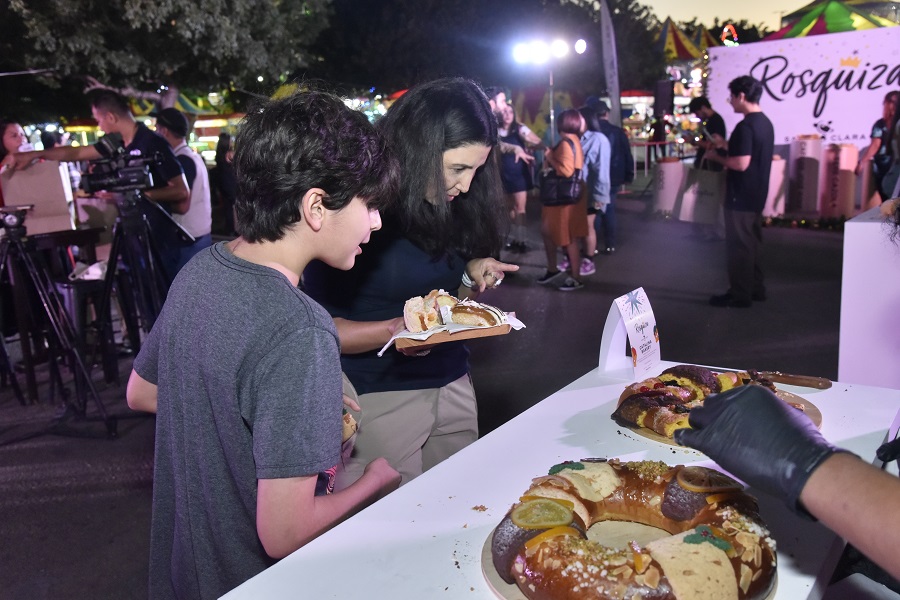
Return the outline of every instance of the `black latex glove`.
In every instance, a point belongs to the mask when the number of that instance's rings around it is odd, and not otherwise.
[[[780,399],[768,389],[757,385],[744,385],[707,398],[701,406],[690,410],[689,419],[692,429],[675,430],[674,438],[679,444],[692,447],[704,453],[725,469],[754,487],[783,499],[791,509],[799,512],[803,510],[798,504],[800,494],[810,475],[827,458],[839,450],[826,441],[809,418]]]

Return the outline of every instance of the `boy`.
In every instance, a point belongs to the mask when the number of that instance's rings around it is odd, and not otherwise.
[[[383,200],[397,195],[397,167],[383,140],[362,114],[349,109],[336,96],[308,91],[252,109],[239,127],[234,160],[238,176],[236,211],[240,238],[202,250],[176,277],[160,315],[134,363],[126,394],[130,408],[157,413],[149,598],[217,598],[400,484],[398,474],[382,458],[371,462],[359,483],[336,494],[314,496],[319,475],[339,463],[342,403],[339,345],[334,323],[326,311],[296,287],[307,263],[316,258],[336,268],[350,269],[371,232],[381,227],[378,209]]]

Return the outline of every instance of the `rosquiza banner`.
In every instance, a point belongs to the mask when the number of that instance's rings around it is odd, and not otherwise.
[[[730,133],[743,116],[735,113],[728,104],[728,83],[736,77],[749,74],[762,82],[764,90],[760,105],[774,125],[777,145],[789,144],[799,136],[819,134],[826,143],[855,144],[861,149],[869,144],[872,125],[881,115],[884,96],[890,91],[900,89],[900,28],[889,27],[879,29],[759,42],[732,47],[710,48],[707,94],[714,108],[724,117]]]

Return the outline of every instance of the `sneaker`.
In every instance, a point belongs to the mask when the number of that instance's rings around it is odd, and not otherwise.
[[[537,283],[541,285],[548,285],[561,276],[563,272],[561,271],[552,272],[548,270],[545,275],[537,280]]]
[[[592,260],[587,258],[583,258],[581,262],[579,272],[581,276],[588,276],[594,274],[596,271],[596,267]]]
[[[570,262],[568,258],[569,257],[564,257],[557,265],[559,271],[568,271],[570,266]]]
[[[557,289],[564,292],[580,290],[584,287],[583,283],[571,277],[567,277],[565,280]]]

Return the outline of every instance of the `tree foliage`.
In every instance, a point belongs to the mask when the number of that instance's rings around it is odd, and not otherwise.
[[[511,54],[514,43],[539,37],[545,39],[557,36],[573,41],[580,37],[588,41],[588,52],[582,56],[572,56],[553,67],[557,85],[590,93],[602,93],[604,85],[600,51],[599,3],[589,0],[488,0],[449,2],[445,0],[333,0],[334,25],[323,33],[312,48],[319,58],[312,63],[307,75],[339,82],[355,88],[378,87],[388,92],[439,76],[467,76],[488,85],[498,84],[513,87],[547,83],[547,70],[530,65],[516,65]],[[633,0],[609,0],[619,47],[620,78],[624,87],[649,85],[663,75],[662,57],[653,58],[646,50],[659,23],[648,8]]]
[[[4,27],[21,34],[5,44],[3,62],[4,70],[53,69],[55,81],[64,83],[73,78],[91,76],[111,85],[148,89],[162,84],[200,91],[255,84],[259,76],[272,83],[307,60],[306,47],[328,24],[328,0],[10,0],[7,9],[1,9]]]

